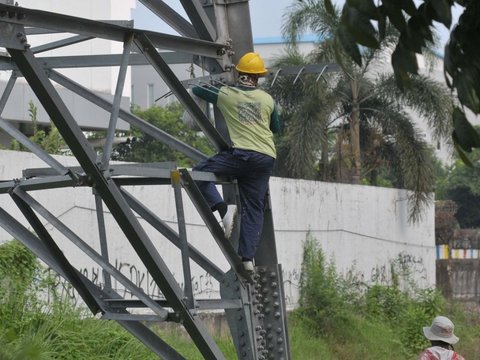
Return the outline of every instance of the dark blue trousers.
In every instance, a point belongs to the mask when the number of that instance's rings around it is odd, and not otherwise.
[[[253,151],[237,149],[231,149],[219,153],[199,163],[193,170],[210,172],[220,175],[232,177],[237,179],[241,204],[241,219],[238,254],[243,258],[252,259],[254,258],[259,241],[263,225],[265,198],[269,180],[274,166],[275,159],[269,156]],[[224,200],[217,190],[215,184],[210,182],[203,182],[199,181],[197,184],[211,208]]]

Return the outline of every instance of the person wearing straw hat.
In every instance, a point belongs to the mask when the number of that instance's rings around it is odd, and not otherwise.
[[[233,87],[222,83],[220,87],[212,86],[197,86],[192,88],[193,94],[211,103],[215,104],[224,116],[228,131],[232,144],[232,148],[220,152],[196,165],[192,170],[212,172],[218,175],[228,176],[236,179],[238,184],[241,205],[239,245],[237,253],[241,258],[246,271],[254,271],[253,261],[260,239],[263,224],[265,200],[269,179],[272,173],[276,156],[276,150],[272,134],[280,130],[280,122],[276,106],[272,97],[267,93],[257,87],[259,78],[266,75],[268,71],[265,67],[263,60],[258,53],[248,52],[241,57],[236,67],[238,74],[237,84]],[[226,239],[230,238],[238,208],[234,205],[227,205],[217,190],[214,183],[206,182],[196,182],[213,212],[218,210],[224,226]]]
[[[446,317],[442,316],[438,316],[434,318],[430,327],[423,327],[424,336],[431,342],[431,346],[422,352],[417,360],[465,360],[463,357],[454,351],[453,345],[457,343],[459,339],[454,333],[454,325],[452,321]]]

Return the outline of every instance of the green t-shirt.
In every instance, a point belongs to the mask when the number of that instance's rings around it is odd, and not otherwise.
[[[270,127],[271,116],[274,110],[274,102],[271,96],[262,90],[258,89],[251,89],[245,90],[225,86],[220,89],[216,104],[224,116],[232,143],[234,148],[256,151],[270,156],[276,158],[276,151],[273,139],[273,134]]]

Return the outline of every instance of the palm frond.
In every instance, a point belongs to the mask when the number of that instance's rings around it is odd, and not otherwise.
[[[334,6],[335,10],[335,16],[332,16],[326,9],[323,1],[313,0],[304,0],[302,1],[297,1],[287,8],[287,10],[283,16],[283,20],[282,33],[289,43],[294,44],[298,41],[300,35],[309,30],[318,36],[318,41],[332,37],[338,27],[340,15],[340,9]]]
[[[431,205],[432,195],[435,181],[434,176],[431,157],[431,152],[427,144],[423,139],[420,131],[414,126],[411,118],[404,112],[395,107],[391,107],[385,102],[382,108],[375,111],[371,109],[374,116],[370,120],[376,123],[383,131],[384,136],[388,138],[395,152],[395,161],[389,164],[400,172],[404,188],[413,191],[409,198],[410,220],[414,221],[418,221],[424,208]]]
[[[449,90],[442,84],[426,76],[422,75],[413,76],[411,80],[411,86],[401,91],[396,85],[393,74],[385,74],[379,76],[375,86],[375,90],[379,96],[383,97],[391,102],[396,102],[412,109],[421,119],[425,120],[427,125],[432,132],[432,137],[436,140],[450,140],[452,128],[451,117],[453,109],[453,102]]]

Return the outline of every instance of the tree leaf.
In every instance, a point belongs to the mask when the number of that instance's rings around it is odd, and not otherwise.
[[[459,108],[455,107],[453,114],[453,123],[454,131],[452,137],[455,143],[459,145],[462,149],[468,152],[472,152],[472,148],[476,148],[480,147],[480,136],[472,125],[467,119],[463,111]]]
[[[399,38],[399,42],[402,43],[405,48],[417,53],[421,53],[426,44],[425,39],[420,36],[414,31],[410,31],[410,27],[407,27],[401,34]]]
[[[397,30],[402,31],[403,31],[406,25],[406,22],[405,17],[403,14],[402,9],[399,5],[397,1],[393,0],[384,0],[382,3],[385,10],[385,12],[388,16],[391,22]]]
[[[431,21],[426,20],[424,16],[420,15],[416,15],[418,16],[411,17],[408,22],[408,30],[413,34],[417,34],[414,36],[420,36],[424,39],[433,42],[432,29],[431,25]]]
[[[401,2],[403,10],[410,16],[413,16],[417,14],[417,9],[415,4],[413,0],[402,0]]]
[[[454,87],[457,91],[457,95],[461,103],[465,105],[475,113],[480,113],[480,100],[477,95],[476,88],[476,82],[478,81],[478,77],[475,69],[463,66],[462,72],[456,72],[453,82]]]
[[[332,0],[324,0],[324,5],[327,12],[332,16],[336,16],[336,14],[335,9],[331,1]]]
[[[387,20],[387,16],[384,9],[383,5],[378,8],[379,12],[378,27],[378,31],[379,39],[382,40],[385,38],[386,32]]]
[[[432,7],[436,15],[433,20],[435,20],[442,23],[443,24],[448,28],[450,28],[452,20],[451,8],[450,3],[448,0],[430,0],[428,3],[429,6]]]
[[[418,65],[415,53],[406,48],[402,43],[398,43],[392,55],[392,66],[396,69],[402,69],[408,73],[414,74],[418,74]]]
[[[346,3],[347,5],[356,9],[364,15],[368,17],[369,19],[378,20],[379,13],[377,8],[374,3],[373,0],[347,0]]]
[[[473,165],[468,157],[463,150],[458,144],[455,139],[456,139],[456,135],[457,134],[453,133],[452,137],[454,141],[454,147],[463,163],[467,166],[473,168]]]
[[[342,46],[345,51],[354,61],[357,65],[362,66],[362,60],[360,52],[357,44],[351,34],[342,22],[337,31],[338,37]]]
[[[451,58],[451,47],[452,45],[450,43],[445,46],[444,51],[444,72],[448,73],[451,77],[452,76],[454,71],[455,71],[452,59]],[[450,89],[453,86],[449,85],[448,85]],[[450,80],[449,82],[446,76],[445,77],[447,80],[450,84]]]
[[[363,14],[355,8],[347,5],[345,5],[342,14],[341,20],[342,24],[346,27],[353,37],[356,42],[361,45],[371,48],[378,49],[379,47],[379,43],[376,37],[376,31],[372,24],[367,16]]]

